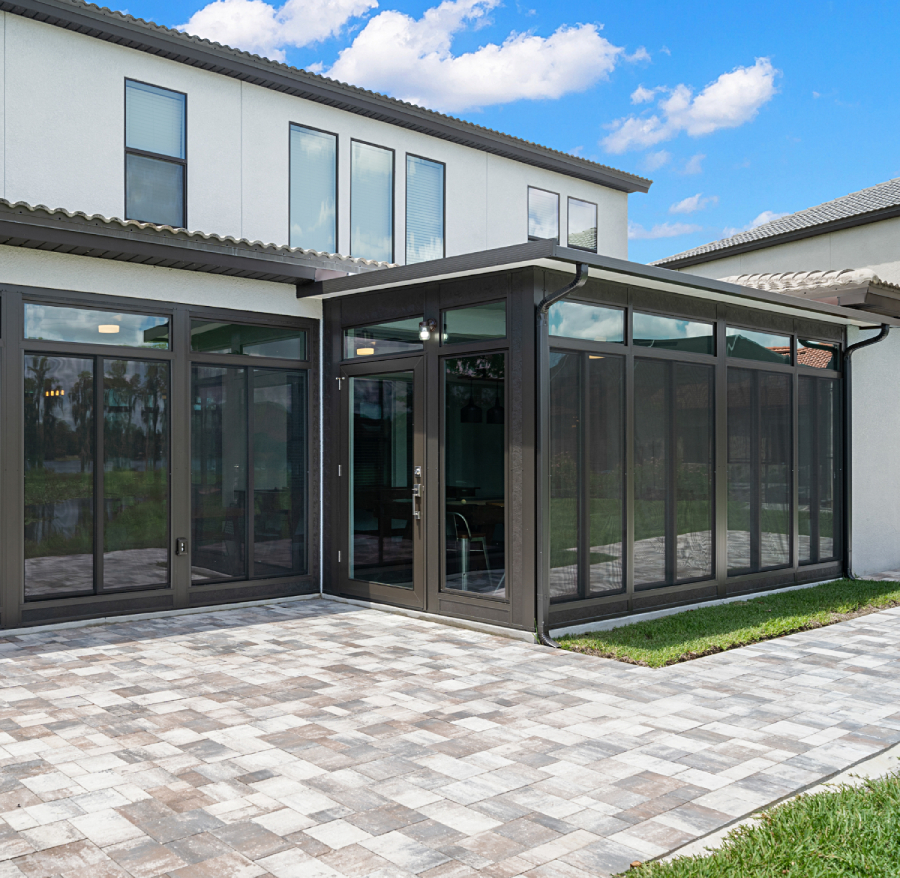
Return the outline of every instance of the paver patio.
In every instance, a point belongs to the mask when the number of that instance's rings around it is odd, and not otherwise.
[[[900,741],[900,608],[657,671],[545,648],[391,614],[316,600],[3,637],[0,645],[0,878],[52,876],[219,878],[353,876],[459,878],[470,876],[554,878],[606,875],[676,847]]]

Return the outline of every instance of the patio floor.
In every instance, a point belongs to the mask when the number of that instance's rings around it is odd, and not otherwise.
[[[657,671],[545,648],[391,614],[315,600],[0,638],[0,878],[51,876],[217,878],[355,876],[453,878],[468,876],[567,878],[608,874],[675,848],[900,741],[900,608]]]

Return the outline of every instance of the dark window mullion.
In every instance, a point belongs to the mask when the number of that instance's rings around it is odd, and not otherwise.
[[[255,369],[247,367],[245,371],[246,401],[247,409],[246,428],[247,432],[246,449],[247,458],[246,497],[246,538],[245,561],[248,579],[252,579],[254,575],[255,506],[254,423],[254,380]]]
[[[677,578],[677,498],[676,494],[677,478],[676,456],[677,452],[676,364],[670,363],[666,367],[664,402],[664,416],[666,424],[665,462],[666,470],[665,531],[665,584],[674,584]]]
[[[94,594],[103,592],[104,582],[103,578],[104,546],[105,489],[104,430],[105,421],[104,390],[104,359],[97,356],[94,360],[94,402],[93,406],[95,438],[94,447]]]
[[[578,550],[578,590],[579,598],[584,598],[590,594],[590,470],[590,447],[591,427],[589,423],[591,415],[589,404],[589,391],[590,371],[588,367],[588,356],[585,352],[579,357],[578,366],[579,395],[578,430],[577,448],[578,452],[577,470],[578,476],[577,520]]]
[[[811,426],[811,439],[809,451],[810,457],[810,504],[809,536],[810,542],[810,563],[818,563],[820,559],[820,522],[821,500],[820,482],[821,480],[822,444],[826,437],[821,430],[820,415],[820,392],[822,388],[822,382],[813,378],[808,396],[809,412],[809,422]]]
[[[750,460],[750,520],[749,525],[750,547],[750,571],[757,571],[761,569],[761,545],[763,461],[762,457],[760,373],[753,369],[751,383]]]

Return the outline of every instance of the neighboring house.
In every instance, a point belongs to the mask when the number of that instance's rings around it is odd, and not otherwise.
[[[752,288],[627,262],[627,196],[651,186],[640,177],[75,0],[0,0],[3,89],[0,253],[0,623],[3,627],[324,592],[531,632],[590,620],[841,575],[848,559],[841,407],[847,334],[882,323],[864,308]]]

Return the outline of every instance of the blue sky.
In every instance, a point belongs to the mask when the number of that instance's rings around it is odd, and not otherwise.
[[[630,195],[630,259],[647,262],[727,235],[773,215],[793,212],[899,175],[900,57],[895,44],[900,28],[900,5],[884,2],[679,3],[637,0],[627,3],[570,2],[559,5],[541,0],[447,0],[443,4],[402,0],[214,0],[128,0],[127,12],[171,27],[190,23],[190,30],[452,114],[533,141],[654,179],[649,195]]]

